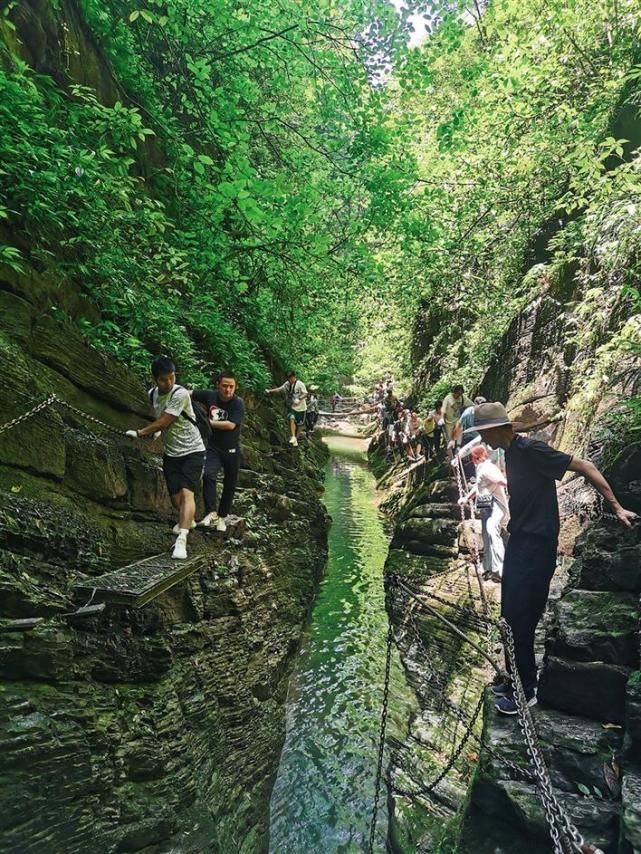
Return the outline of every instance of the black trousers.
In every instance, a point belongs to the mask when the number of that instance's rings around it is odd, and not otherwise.
[[[524,685],[536,683],[536,667],[534,649],[535,630],[546,606],[550,585],[556,566],[558,537],[549,538],[516,532],[510,536],[505,553],[502,584],[501,613],[511,627],[514,638],[516,666]]]
[[[312,411],[307,411],[305,419],[305,429],[307,433],[313,432],[319,417],[319,413]]]
[[[223,450],[208,448],[203,476],[203,494],[206,514],[216,511],[217,479],[219,472],[223,469],[223,488],[217,511],[219,516],[224,518],[229,514],[236,488],[240,463],[240,448],[229,450]]]

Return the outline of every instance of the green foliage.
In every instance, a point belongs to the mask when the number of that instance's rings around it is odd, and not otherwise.
[[[629,223],[620,239],[616,224],[637,217],[639,160],[631,157],[632,146],[618,136],[616,117],[625,101],[638,104],[641,9],[634,0],[566,3],[507,0],[489,4],[479,20],[473,11],[463,17],[455,10],[421,48],[411,53],[390,84],[386,126],[391,143],[385,155],[396,182],[393,212],[388,204],[390,175],[381,189],[371,184],[372,204],[385,210],[384,245],[379,255],[388,282],[387,298],[406,317],[415,317],[413,363],[416,384],[428,400],[456,379],[473,388],[482,376],[499,338],[522,305],[551,286],[546,276],[524,275],[533,262],[542,261],[552,270],[565,260],[585,267],[586,277],[577,281],[577,293],[595,286],[588,281],[599,267],[603,273],[598,285],[607,293],[601,309],[585,318],[595,347],[611,343],[606,327],[626,305],[630,308],[639,279],[636,263],[637,228]],[[602,231],[608,221],[608,244],[596,259],[592,240],[599,222]]]
[[[368,65],[353,39],[370,20],[361,4],[345,2],[338,10],[309,2],[229,2],[225,0],[147,0],[133,8],[124,0],[82,0],[81,7],[97,42],[104,49],[123,97],[108,107],[85,87],[60,88],[10,54],[0,81],[0,205],[28,263],[79,284],[101,310],[98,324],[84,322],[91,340],[143,372],[153,352],[171,352],[186,377],[197,380],[226,365],[235,368],[243,382],[260,388],[267,382],[270,364],[294,366],[329,389],[338,374],[351,374],[359,324],[357,286],[372,264],[361,237],[366,230],[366,182],[359,169],[373,143],[380,152],[385,142],[376,137],[377,98],[367,81],[375,62]],[[18,263],[10,247],[1,249],[0,261]]]

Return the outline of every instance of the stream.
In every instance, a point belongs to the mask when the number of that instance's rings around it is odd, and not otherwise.
[[[327,465],[324,501],[333,521],[329,534],[329,559],[290,683],[286,711],[286,737],[271,801],[271,854],[303,854],[366,851],[373,800],[385,661],[387,624],[382,577],[389,542],[376,503],[375,480],[366,463],[366,442],[342,437],[326,437],[331,454]],[[391,675],[388,735],[402,736],[414,703],[394,646]],[[386,792],[383,784],[375,849],[384,852],[387,829]]]

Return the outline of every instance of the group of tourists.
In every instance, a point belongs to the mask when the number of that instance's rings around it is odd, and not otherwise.
[[[536,703],[537,672],[534,651],[535,630],[544,610],[556,565],[560,522],[555,482],[571,471],[583,476],[608,501],[616,518],[628,527],[639,517],[621,506],[606,480],[593,463],[553,449],[545,442],[519,435],[502,404],[465,396],[463,386],[457,385],[422,418],[395,396],[393,376],[376,385],[368,412],[377,411],[389,453],[414,461],[438,453],[443,443],[454,466],[461,466],[465,489],[459,500],[463,504],[474,501],[482,521],[484,576],[502,582],[501,613],[510,626],[514,637],[515,659],[528,704]],[[131,439],[161,434],[164,446],[163,473],[178,520],[173,530],[177,536],[172,554],[175,559],[186,559],[188,534],[197,526],[224,532],[239,474],[241,432],[245,414],[244,401],[238,396],[234,374],[225,370],[217,377],[216,388],[190,390],[176,383],[176,367],[168,357],[158,357],[151,365],[154,386],[148,394],[155,420],[140,429],[126,431]],[[265,391],[268,395],[283,394],[286,402],[291,446],[296,446],[303,430],[309,436],[318,419],[318,402],[313,385],[308,388],[291,370],[283,384]],[[492,686],[500,713],[511,715],[518,711],[510,682]],[[196,523],[196,496],[201,484],[205,515]],[[222,492],[217,500],[217,478],[223,472]]]
[[[560,522],[556,484],[568,470],[582,475],[606,500],[621,523],[629,527],[638,517],[620,505],[608,483],[593,463],[554,449],[545,442],[519,435],[502,404],[476,398],[474,405],[468,405],[461,387],[455,387],[451,393],[460,412],[456,421],[450,416],[444,423],[453,464],[459,465],[459,460],[469,458],[474,468],[474,476],[470,478],[468,491],[459,500],[464,503],[475,501],[482,520],[484,552],[483,563],[487,576],[502,580],[501,613],[511,628],[514,639],[516,665],[529,706],[536,703],[537,675],[534,648],[535,630],[546,606],[552,577],[556,568]],[[508,715],[517,714],[517,708],[511,682],[492,685],[498,711]],[[506,546],[502,527],[509,515]]]
[[[149,391],[149,401],[156,418],[142,429],[126,431],[129,437],[137,439],[161,433],[164,447],[163,470],[172,505],[178,514],[178,521],[173,530],[177,537],[172,554],[174,559],[187,559],[187,536],[196,525],[224,532],[236,488],[240,463],[241,430],[245,415],[244,401],[236,393],[236,380],[233,373],[225,371],[218,376],[216,389],[188,390],[176,382],[176,368],[170,358],[162,356],[154,360],[150,368],[156,385]],[[195,496],[202,482],[205,515],[198,523],[195,519],[196,511]],[[223,471],[223,487],[217,503],[217,477]]]
[[[241,432],[245,414],[244,400],[237,394],[236,378],[232,372],[224,371],[218,375],[215,389],[188,389],[176,383],[176,367],[171,359],[162,355],[152,362],[151,369],[154,385],[147,395],[156,419],[138,430],[127,430],[126,436],[136,439],[151,436],[163,436],[163,472],[172,505],[179,517],[173,531],[177,536],[172,553],[173,559],[187,559],[187,539],[190,531],[197,527],[225,532],[236,489],[241,459]],[[319,404],[315,386],[308,387],[290,370],[283,385],[265,391],[269,395],[280,393],[285,396],[290,434],[289,444],[296,446],[302,430],[308,438],[313,432],[319,416]],[[196,495],[202,484],[204,517],[196,522]],[[217,499],[217,481],[222,471],[221,497]]]
[[[406,406],[395,394],[393,386],[387,388],[376,404],[369,411],[376,411],[385,446],[388,460],[412,464],[434,456],[441,446],[443,433],[443,420],[442,401],[436,401],[433,409],[428,412],[425,418],[421,418],[417,410]]]

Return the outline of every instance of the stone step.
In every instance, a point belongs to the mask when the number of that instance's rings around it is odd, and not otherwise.
[[[613,756],[617,756],[622,746],[623,732],[622,727],[604,728],[603,724],[585,717],[569,716],[556,710],[545,707],[540,703],[531,708],[540,747],[555,788],[570,794],[580,794],[579,783],[607,799],[619,796],[616,773],[612,765]],[[516,718],[499,715],[494,708],[494,699],[488,690],[485,709],[484,738],[498,757],[514,762],[523,767],[530,768],[525,744]],[[500,760],[484,757],[484,773],[492,777],[508,777],[505,766]]]
[[[531,784],[505,779],[489,780],[481,775],[476,780],[472,790],[470,823],[475,825],[477,833],[483,833],[486,825],[493,836],[491,850],[483,846],[475,851],[511,854],[518,852],[548,852],[552,850],[549,831],[541,801],[535,787]],[[556,792],[558,800],[585,839],[608,854],[617,854],[619,829],[619,802],[560,792]]]
[[[444,519],[458,520],[461,516],[456,505],[452,503],[427,503],[414,507],[410,512],[407,518],[421,518]]]
[[[633,593],[578,590],[571,590],[554,604],[555,615],[546,643],[547,652],[556,657],[585,662],[599,661],[638,668],[639,658],[638,642],[639,598]]]
[[[600,662],[575,662],[553,656],[547,656],[541,675],[538,692],[539,698],[545,705],[575,715],[585,716],[601,722],[623,724],[625,717],[626,685],[631,669],[621,666]]]
[[[419,518],[410,518],[398,525],[395,531],[393,540],[393,544],[415,541],[431,545],[447,546],[451,548],[455,546],[458,533],[458,524],[455,520],[443,519]]]

